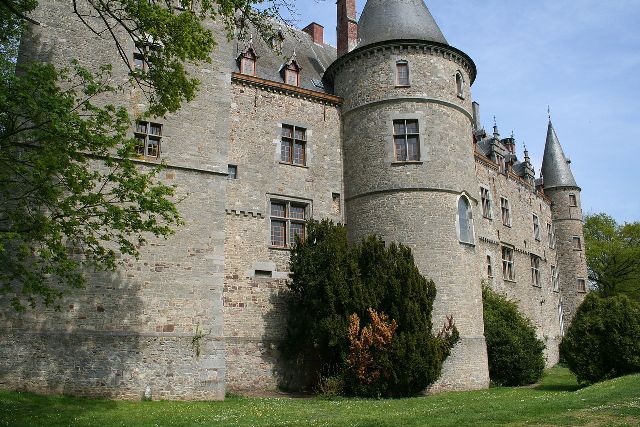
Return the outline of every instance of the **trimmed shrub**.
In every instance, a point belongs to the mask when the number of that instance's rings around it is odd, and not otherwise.
[[[578,379],[579,382],[588,384],[628,374],[640,372],[640,305],[626,296],[621,295],[604,298],[594,293],[590,293],[579,307],[573,320],[560,346],[561,356]]]
[[[437,337],[432,334],[431,312],[436,293],[435,284],[424,278],[417,269],[410,249],[401,245],[392,244],[387,247],[380,238],[370,237],[355,245],[348,245],[344,227],[326,220],[321,222],[312,221],[308,223],[306,240],[297,242],[291,256],[288,309],[288,334],[285,345],[285,354],[297,361],[316,378],[316,389],[320,378],[343,377],[345,394],[364,396],[411,396],[422,391],[439,377],[442,365],[458,338],[455,327]],[[372,322],[369,308],[386,315],[385,322],[397,325],[388,345],[384,345],[384,351],[374,351],[372,365],[380,374],[370,381],[363,381],[350,366],[349,318],[355,314],[362,324],[358,327],[369,328]]]
[[[488,287],[484,286],[483,291],[484,325],[488,356],[490,380],[496,385],[509,386],[516,386],[536,383],[542,376],[545,364],[543,351],[545,347],[542,341],[537,338],[535,329],[530,320],[520,313],[516,304],[493,291]]]

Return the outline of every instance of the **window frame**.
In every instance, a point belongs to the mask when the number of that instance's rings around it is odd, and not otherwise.
[[[503,276],[503,280],[511,282],[516,282],[515,267],[515,263],[514,248],[509,246],[501,245],[502,268]],[[506,257],[506,255],[510,255],[510,257]],[[507,275],[508,271],[511,274]]]
[[[576,289],[578,293],[587,293],[587,285],[586,280],[587,279],[578,277],[577,279],[576,277]]]
[[[233,164],[228,164],[228,173],[227,178],[231,180],[237,180],[238,178],[238,166]],[[232,172],[233,170],[233,174]]]
[[[572,236],[572,247],[574,251],[581,251],[583,250],[582,245],[582,240],[580,236]]]
[[[473,211],[470,199],[464,194],[463,194],[458,197],[457,203],[456,222],[457,233],[459,242],[470,245],[475,245],[475,233],[473,219]],[[465,213],[466,217],[466,221],[461,220],[460,215],[460,204],[462,201],[466,207]],[[469,240],[463,240],[463,232],[462,227],[465,223],[465,221],[467,225],[467,229]]]
[[[395,75],[396,73],[395,84],[396,87],[411,87],[411,73],[409,63],[407,60],[398,60],[396,62]],[[406,68],[406,83],[401,80],[401,68]]]
[[[241,54],[240,59],[240,66],[239,64],[240,73],[245,75],[256,76],[257,74],[257,56],[251,48]],[[252,73],[247,73],[245,67],[248,62],[252,63],[253,71]]]
[[[135,121],[134,138],[139,142],[136,145],[136,153],[139,158],[150,159],[159,159],[161,155],[162,151],[163,125],[164,124],[147,121]],[[158,143],[155,149],[156,155],[149,154],[149,141],[152,140]],[[155,127],[159,128],[159,134],[151,133],[151,127]],[[144,124],[144,131],[141,131],[141,125]],[[142,150],[139,149],[142,145]]]
[[[549,243],[549,248],[551,249],[555,249],[556,244],[555,237],[555,232],[554,225],[551,223],[547,222],[547,232]]]
[[[531,262],[531,267],[532,285],[535,287],[542,288],[542,278],[541,274],[540,265],[541,257],[537,256],[538,255],[530,254]]]
[[[456,96],[461,99],[465,99],[464,92],[464,81],[465,83],[464,77],[460,71],[458,70],[456,73],[455,77],[456,91]]]
[[[509,199],[503,196],[501,196],[501,217],[503,225],[508,227],[512,227],[512,221],[511,208]],[[505,216],[506,213],[506,218]]]
[[[489,188],[481,185],[480,190],[481,199],[482,213],[483,217],[490,220],[493,220],[493,214],[492,199],[491,192]]]
[[[577,197],[575,193],[570,193],[569,196],[569,206],[572,207],[576,207],[578,206],[577,201]]]
[[[487,276],[488,279],[492,279],[494,278],[492,260],[492,256],[491,254],[487,254],[486,256]]]
[[[504,156],[498,153],[495,153],[495,161],[498,167],[498,172],[501,174],[505,174],[507,173],[506,160]]]
[[[307,136],[309,128],[291,124],[282,123],[280,131],[280,163],[300,167],[306,167],[308,158],[308,141]],[[296,150],[299,145],[302,156],[302,161],[296,160]],[[285,129],[290,129],[290,136],[284,136]],[[302,131],[302,138],[297,137],[297,131]],[[285,148],[287,146],[288,156],[285,156]]]
[[[541,241],[541,233],[540,220],[538,215],[534,213],[533,216],[533,229],[534,237],[536,241]]]
[[[420,121],[416,118],[404,118],[400,119],[392,119],[393,135],[393,155],[394,163],[414,163],[421,162],[420,131]],[[415,148],[415,159],[409,159],[409,138],[417,137]],[[400,138],[404,138],[404,159],[398,158],[398,145],[396,139]],[[415,123],[415,132],[409,133],[407,123]],[[402,125],[404,129],[404,133],[396,133],[396,125]]]
[[[285,66],[284,75],[284,83],[291,86],[300,87],[300,68],[294,60],[293,62]],[[289,76],[295,75],[295,84],[291,84],[289,81]]]
[[[276,249],[291,249],[295,243],[295,234],[293,231],[292,225],[302,226],[302,240],[306,235],[306,224],[310,216],[310,203],[302,201],[291,200],[277,197],[271,197],[268,202],[269,210],[269,247]],[[282,244],[274,240],[274,223],[284,223]],[[280,216],[274,215],[273,205],[280,205],[284,207],[284,216]],[[291,208],[302,208],[303,218],[292,216]]]
[[[551,272],[552,290],[554,292],[560,292],[559,272],[557,266],[555,265],[551,265],[550,268]]]

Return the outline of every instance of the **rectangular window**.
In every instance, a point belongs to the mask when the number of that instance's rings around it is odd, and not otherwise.
[[[144,54],[139,52],[137,52],[133,54],[133,68],[135,71],[139,71],[143,72],[147,70]]]
[[[482,209],[483,217],[490,219],[492,219],[492,207],[490,191],[488,188],[481,187],[481,197]]]
[[[420,161],[419,130],[418,120],[393,120],[394,134],[394,142],[395,160],[400,162],[407,161]]]
[[[541,235],[539,218],[537,215],[533,214],[533,228],[535,240],[540,241],[541,239]]]
[[[237,179],[237,166],[235,165],[228,165],[228,179]]]
[[[540,257],[539,257],[535,255],[531,255],[531,267],[532,281],[532,285],[536,287],[541,287],[542,281],[541,283],[540,264]]]
[[[339,193],[332,193],[332,213],[335,215],[339,215],[341,212],[341,197]]]
[[[549,246],[551,249],[555,248],[555,235],[553,226],[551,223],[547,223],[547,230]]]
[[[397,73],[397,78],[396,82],[398,86],[410,86],[409,71],[409,67],[408,63],[404,61],[401,61],[396,63]]]
[[[575,194],[569,194],[569,205],[572,207],[577,207],[577,199]]]
[[[493,278],[492,261],[490,254],[489,256],[488,254],[486,258],[487,264],[487,276],[489,279]]]
[[[498,154],[495,154],[496,162],[498,166],[498,169],[499,173],[503,174],[506,173],[506,168],[505,159],[502,155]]]
[[[272,201],[270,204],[271,228],[271,245],[284,248],[292,246],[295,242],[295,237],[298,236],[303,240],[305,237],[305,231],[307,215],[307,205],[286,201]]]
[[[302,166],[306,165],[306,129],[299,127],[287,125],[282,125],[281,140],[281,162]]]
[[[579,236],[574,236],[573,239],[573,249],[576,250],[582,250],[581,239]]]
[[[552,287],[554,292],[559,292],[559,276],[558,272],[557,267],[552,265],[551,268]]]
[[[513,249],[509,247],[503,246],[502,249],[503,276],[504,280],[515,281],[514,260],[514,256]]]
[[[162,124],[143,121],[136,122],[136,127],[134,133],[134,137],[138,142],[136,146],[136,151],[139,156],[154,158],[159,158],[161,151]]]
[[[509,228],[512,224],[511,215],[510,204],[508,199],[504,197],[501,197],[501,203],[502,221],[505,226],[509,226]]]
[[[586,286],[586,280],[584,279],[578,278],[577,281],[577,291],[581,293],[585,293],[587,291]]]

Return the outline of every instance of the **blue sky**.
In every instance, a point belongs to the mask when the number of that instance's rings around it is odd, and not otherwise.
[[[478,66],[478,77],[472,88],[473,99],[481,104],[482,123],[490,130],[495,115],[502,135],[507,136],[514,130],[520,156],[525,142],[539,173],[547,128],[547,105],[551,106],[552,119],[565,153],[572,161],[572,170],[581,189],[584,212],[607,212],[621,222],[640,220],[640,180],[636,168],[640,161],[640,47],[640,0],[536,0],[426,0],[427,4],[450,44],[466,52]],[[313,21],[325,26],[325,39],[335,46],[335,0],[299,0],[294,2],[297,10],[296,23],[300,28]],[[360,0],[356,10],[361,11],[366,1]]]

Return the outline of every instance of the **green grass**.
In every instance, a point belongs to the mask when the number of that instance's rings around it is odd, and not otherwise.
[[[48,397],[25,393],[0,392],[0,426],[132,426],[390,426],[540,425],[640,426],[640,375],[629,376],[583,388],[579,388],[573,376],[565,368],[553,368],[547,372],[539,387],[519,388],[493,388],[485,391],[448,393],[428,397],[394,400],[339,399],[335,400],[311,399],[265,399],[233,397],[221,402],[129,402],[83,399],[61,396]]]

